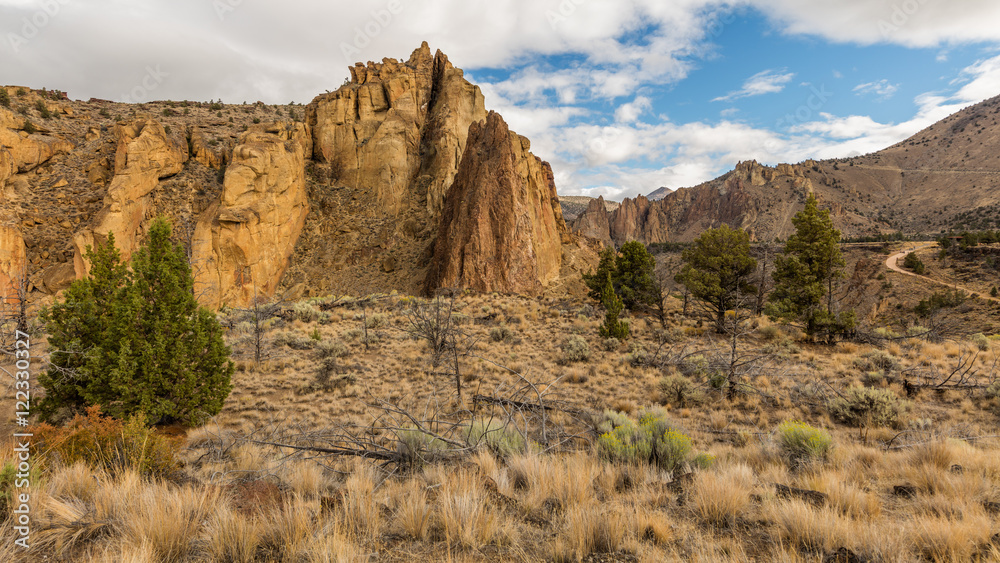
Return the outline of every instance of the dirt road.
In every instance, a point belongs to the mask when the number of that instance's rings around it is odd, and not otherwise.
[[[936,242],[925,242],[921,243],[917,243],[900,252],[889,256],[886,261],[886,266],[891,270],[895,272],[914,277],[936,284],[964,291],[970,294],[978,294],[980,298],[1000,303],[1000,298],[994,298],[969,289],[961,286],[941,281],[925,276],[918,275],[902,268],[898,265],[898,261],[903,258],[906,254],[928,248],[936,245]]]

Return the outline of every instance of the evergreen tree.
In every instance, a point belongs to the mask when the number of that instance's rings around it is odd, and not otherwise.
[[[48,392],[42,404],[43,417],[49,418],[63,406],[74,412],[92,404],[102,405],[102,411],[120,419],[142,411],[150,422],[183,422],[189,424],[218,413],[231,388],[230,378],[234,369],[218,323],[211,312],[198,306],[193,294],[193,277],[182,246],[170,243],[170,225],[160,218],[152,224],[147,243],[134,254],[131,273],[122,266],[112,239],[96,251],[87,250],[93,262],[91,277],[75,282],[67,292],[66,300],[53,306],[45,315],[53,345],[53,367],[39,380]]]
[[[629,335],[629,326],[627,322],[619,319],[619,315],[623,312],[624,306],[622,301],[614,290],[610,275],[606,274],[602,295],[602,304],[606,310],[606,316],[604,324],[600,327],[599,332],[602,338],[615,338],[621,340],[627,339]]]
[[[655,259],[643,244],[637,241],[631,241],[624,244],[619,254],[612,248],[605,248],[600,255],[600,261],[596,272],[584,274],[583,279],[589,290],[587,295],[595,300],[604,303],[603,293],[606,278],[610,277],[613,288],[628,309],[632,310],[641,305],[656,305],[658,290],[655,278]]]
[[[583,274],[583,279],[588,288],[588,296],[598,302],[603,302],[603,292],[606,278],[610,277],[613,283],[617,276],[616,267],[616,253],[614,248],[606,247],[600,253],[600,261],[596,272]]]
[[[623,245],[616,260],[615,271],[617,275],[616,286],[624,304],[630,311],[641,305],[654,305],[657,300],[658,292],[655,277],[655,258],[650,254],[645,245],[637,241],[629,241]]]
[[[756,294],[757,288],[749,282],[757,267],[757,262],[750,254],[749,235],[741,229],[732,229],[726,225],[705,231],[695,240],[693,245],[683,251],[682,256],[685,264],[674,280],[684,285],[696,299],[700,301],[713,321],[718,332],[724,332],[726,312],[736,308],[741,295]]]
[[[841,313],[835,310],[833,300],[833,281],[843,276],[842,268],[845,264],[839,248],[840,231],[833,228],[829,210],[819,210],[815,196],[810,195],[803,210],[795,215],[792,221],[797,230],[786,242],[784,253],[776,259],[774,273],[775,287],[771,297],[770,315],[777,318],[796,319],[804,322],[806,333],[812,336],[824,331],[830,336],[853,329],[855,320],[853,311]]]

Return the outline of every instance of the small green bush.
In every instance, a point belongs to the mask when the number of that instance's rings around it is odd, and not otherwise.
[[[879,389],[856,386],[846,390],[841,397],[837,397],[829,402],[828,407],[831,414],[837,421],[856,427],[875,427],[890,426],[897,427],[902,421],[903,416],[909,409],[909,403],[900,399],[896,394],[887,389]]]
[[[626,358],[627,362],[634,367],[640,366],[646,363],[647,359],[645,350],[641,343],[637,342],[633,342],[630,346],[630,352]]]
[[[880,371],[886,374],[896,371],[900,368],[899,360],[894,356],[880,350],[876,350],[863,354],[854,360],[853,365],[860,370],[867,373],[868,372]]]
[[[809,461],[825,459],[833,446],[832,438],[827,431],[815,428],[805,423],[798,421],[787,421],[778,426],[778,432],[779,444],[783,454],[795,465]]]
[[[613,352],[618,350],[621,345],[621,341],[615,338],[606,338],[601,341],[601,348],[608,352]]]
[[[404,463],[412,468],[420,467],[426,462],[432,460],[443,452],[447,446],[445,442],[431,435],[416,429],[404,429],[397,432],[397,451],[400,455]]]
[[[915,253],[911,252],[905,255],[903,263],[903,267],[911,270],[918,275],[923,275],[925,272],[925,266]]]
[[[565,364],[577,362],[585,362],[590,360],[590,351],[588,343],[582,336],[574,335],[565,340],[561,346],[562,355],[561,362]]]
[[[292,312],[295,318],[303,322],[316,322],[321,316],[321,312],[317,307],[306,301],[301,301],[293,303],[292,307]]]
[[[504,424],[501,420],[491,419],[489,420],[477,420],[467,427],[463,433],[466,443],[473,447],[484,446],[501,458],[506,458],[517,453],[522,453],[526,451],[527,442],[521,434],[509,424]]]
[[[10,108],[10,98],[6,88],[0,87],[0,105],[6,108]]]
[[[367,318],[365,322],[367,328],[372,329],[376,329],[383,328],[389,325],[388,318],[385,314],[377,313],[375,314],[367,315]]]
[[[285,346],[297,350],[308,350],[316,347],[316,341],[306,336],[290,331],[284,331],[276,334],[274,338],[274,343],[279,346]]]
[[[988,338],[982,333],[978,333],[971,336],[970,340],[979,350],[984,351],[988,351],[990,347],[990,342]]]
[[[490,329],[489,337],[492,342],[508,342],[513,339],[513,333],[508,326],[507,327],[504,323]]]
[[[658,408],[642,410],[637,424],[621,412],[605,411],[604,418],[597,427],[599,434],[597,445],[599,455],[608,462],[628,464],[649,463],[668,471],[674,471],[689,459],[692,447],[692,440],[673,426],[667,417],[665,410]]]
[[[37,127],[29,120],[25,120],[24,125],[23,123],[22,129],[25,133],[29,134],[34,134],[38,132]]]
[[[44,119],[51,119],[52,114],[43,100],[40,99],[36,101],[36,108],[39,113],[40,117]]]
[[[775,341],[781,337],[781,331],[778,326],[770,325],[759,328],[757,332],[761,339],[765,341]]]
[[[350,350],[346,344],[341,340],[334,340],[320,342],[317,348],[321,358],[331,357],[338,358],[342,358],[347,356],[350,354]]]

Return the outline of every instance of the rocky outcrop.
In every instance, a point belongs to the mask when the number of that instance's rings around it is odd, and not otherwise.
[[[470,123],[486,118],[484,99],[479,88],[464,79],[462,70],[454,67],[440,50],[433,57],[426,42],[404,63],[385,58],[381,63],[358,64],[351,68],[351,82],[335,92],[318,97],[307,107],[307,120],[312,128],[316,159],[330,164],[332,173],[340,184],[372,193],[371,213],[397,215],[416,199],[433,217],[438,215],[463,153]]]
[[[599,196],[597,199],[593,199],[588,203],[587,207],[574,222],[572,227],[572,231],[578,234],[599,240],[607,246],[613,245],[613,241],[611,235],[609,220],[609,216],[603,196]]]
[[[189,129],[188,135],[191,158],[195,161],[211,168],[219,169],[226,165],[230,147],[225,145],[219,146],[218,141],[211,141],[207,139],[203,128],[197,127],[193,127]]]
[[[93,219],[90,226],[77,233],[74,238],[75,255],[74,266],[77,277],[83,277],[89,273],[90,264],[85,255],[87,246],[101,245],[113,234],[123,260],[128,261],[141,242],[143,227],[152,212],[149,195],[158,186],[160,179],[180,173],[188,154],[169,140],[162,125],[149,116],[136,118],[132,123],[116,125],[115,132],[117,147],[114,158],[114,174],[104,199],[104,207]]]
[[[199,219],[192,242],[196,294],[201,304],[214,308],[224,304],[239,306],[250,304],[257,295],[269,297],[273,295],[285,271],[304,224],[308,209],[305,181],[305,155],[310,144],[308,131],[300,124],[281,123],[251,130],[241,136],[225,175],[223,191],[219,200],[210,206]]]
[[[12,217],[6,217],[4,221],[0,222],[0,303],[16,303],[19,299],[18,289],[22,282],[26,282],[27,268],[27,260],[25,243],[20,232],[15,224],[11,221]]]
[[[41,134],[30,134],[23,130],[26,123],[25,119],[16,117],[13,113],[4,108],[0,108],[0,154],[4,153],[8,156],[0,156],[0,178],[4,177],[4,168],[9,170],[8,177],[13,174],[27,172],[46,162],[56,155],[70,152],[73,148],[73,144],[65,140]]]
[[[491,111],[484,122],[474,123],[469,130],[467,145],[453,183],[448,192],[425,286],[428,292],[447,287],[462,287],[484,292],[536,293],[558,277],[561,264],[561,242],[566,230],[561,214],[550,167],[528,151],[530,146],[526,139],[511,132],[499,114]]]

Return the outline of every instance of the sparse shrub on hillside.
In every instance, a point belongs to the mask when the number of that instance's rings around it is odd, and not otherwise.
[[[978,333],[971,336],[970,340],[979,350],[984,351],[989,350],[990,346],[990,341],[983,333]]]
[[[880,372],[887,374],[899,370],[900,366],[898,358],[880,350],[876,350],[864,354],[854,359],[853,365],[863,372]]]
[[[36,109],[39,113],[40,117],[44,119],[51,119],[52,114],[43,100],[41,99],[36,101]]]
[[[29,120],[25,120],[24,125],[23,123],[22,129],[25,133],[29,134],[34,134],[38,132],[37,127]]]
[[[590,357],[590,351],[588,343],[582,336],[574,335],[565,340],[561,346],[562,355],[559,361],[564,364],[589,361]]]
[[[918,256],[915,253],[911,252],[905,255],[903,263],[903,267],[908,269],[919,275],[923,275],[925,272],[925,266]]]
[[[927,317],[943,308],[947,308],[956,307],[964,303],[968,296],[964,291],[957,289],[953,289],[940,292],[935,292],[927,298],[921,300],[913,310],[919,317]]]
[[[640,413],[638,425],[621,412],[605,411],[603,420],[598,426],[598,451],[601,457],[611,462],[628,464],[649,463],[668,471],[673,471],[689,459],[692,448],[692,440],[675,428],[662,409],[649,409]]]
[[[11,107],[10,106],[10,98],[6,88],[0,87],[0,106],[7,108]]]
[[[377,313],[366,316],[365,322],[365,327],[369,329],[376,329],[383,328],[388,326],[388,318],[385,314]]]
[[[422,467],[425,463],[434,459],[444,452],[447,447],[445,442],[427,433],[412,427],[411,429],[403,429],[396,432],[397,444],[397,451],[401,456],[405,464],[412,468]]]
[[[665,403],[670,403],[676,406],[685,407],[692,406],[700,403],[703,398],[703,393],[694,384],[690,379],[681,375],[673,374],[675,375],[665,376],[660,379],[658,385],[662,395],[661,400]]]
[[[503,458],[507,458],[517,453],[522,453],[526,451],[527,443],[523,435],[511,424],[504,424],[503,420],[495,419],[473,421],[463,432],[464,439],[471,447],[482,446],[487,448],[497,456]]]
[[[126,470],[133,470],[143,475],[162,476],[176,468],[177,445],[147,426],[145,416],[140,413],[131,416],[125,421],[102,415],[100,406],[96,405],[86,408],[86,415],[76,415],[65,427],[57,427],[43,423],[32,429],[42,459],[58,462],[68,467],[81,460],[92,468],[106,470],[114,475]]]
[[[835,420],[852,426],[867,427],[897,426],[902,423],[903,416],[909,409],[909,402],[900,399],[893,391],[886,389],[876,389],[856,386],[848,389],[841,396],[830,401],[828,407],[831,414]]]
[[[755,294],[757,289],[751,282],[751,277],[757,267],[757,261],[750,254],[749,234],[741,229],[732,229],[725,224],[718,228],[705,231],[695,241],[692,246],[683,251],[682,256],[685,264],[682,270],[674,277],[675,281],[686,287],[701,306],[708,319],[714,323],[716,332],[725,332],[725,314],[740,306],[742,296]]]
[[[498,326],[491,328],[489,335],[492,342],[510,342],[513,338],[513,333],[507,325],[503,324],[498,325]]]
[[[340,358],[346,357],[350,354],[350,350],[346,344],[341,340],[324,341],[320,342],[317,347],[320,357],[323,358],[329,357]]]
[[[618,297],[613,288],[610,276],[605,276],[605,282],[601,300],[606,311],[605,316],[605,320],[599,329],[599,333],[602,338],[615,338],[621,340],[627,339],[629,335],[629,326],[627,322],[618,318],[624,308],[622,300]]]
[[[274,343],[278,346],[286,346],[295,350],[308,350],[316,347],[316,341],[305,335],[292,331],[283,331],[277,333],[274,337]]]
[[[991,398],[1000,399],[1000,379],[996,380],[988,386],[985,391],[986,395]]]
[[[615,338],[609,338],[602,339],[601,345],[604,350],[608,352],[613,352],[618,350],[621,346],[621,341]]]
[[[307,323],[314,322],[319,320],[322,314],[320,310],[308,301],[299,301],[292,304],[292,312],[297,320]]]
[[[832,437],[827,431],[815,428],[805,423],[798,421],[787,421],[778,426],[778,437],[779,445],[784,456],[795,466],[809,461],[826,459],[833,445]]]
[[[637,367],[646,363],[647,359],[646,351],[640,342],[633,342],[630,347],[630,352],[626,358],[627,362],[634,367]]]
[[[759,336],[762,340],[770,342],[776,340],[781,337],[781,331],[778,326],[769,325],[759,328],[757,332]]]

